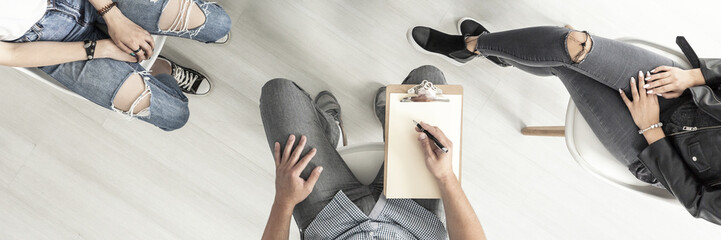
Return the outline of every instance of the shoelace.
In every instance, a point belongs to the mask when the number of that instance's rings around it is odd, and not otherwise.
[[[176,80],[178,83],[180,88],[187,90],[191,90],[192,87],[197,80],[198,80],[199,76],[195,74],[176,65],[175,67],[174,65],[174,72],[173,76]]]

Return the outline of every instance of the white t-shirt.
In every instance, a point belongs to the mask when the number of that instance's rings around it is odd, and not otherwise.
[[[37,22],[44,16],[48,5],[47,0],[0,0],[0,40],[14,40],[21,37]]]

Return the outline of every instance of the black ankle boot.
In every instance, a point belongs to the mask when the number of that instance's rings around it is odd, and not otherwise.
[[[468,62],[479,55],[467,50],[465,41],[463,36],[453,35],[449,35],[427,27],[418,26],[411,29],[408,34],[409,42],[418,50],[425,53],[434,54],[439,54],[445,56],[445,59],[454,64],[459,66]]]

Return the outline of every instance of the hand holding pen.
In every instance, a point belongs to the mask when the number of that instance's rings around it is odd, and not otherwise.
[[[437,180],[442,180],[451,177],[455,177],[452,166],[452,158],[453,144],[438,127],[427,124],[423,122],[419,123],[413,122],[417,124],[415,130],[419,132],[418,139],[424,152],[426,165],[429,170]],[[446,151],[443,150],[444,147]]]
[[[418,131],[425,133],[428,138],[433,141],[434,144],[441,150],[445,153],[449,152],[448,151],[448,149],[441,143],[440,143],[438,139],[434,137],[434,135],[430,133],[425,129],[424,129],[422,125],[414,120],[413,121],[416,125],[417,132]],[[433,126],[433,128],[439,129],[437,127]]]

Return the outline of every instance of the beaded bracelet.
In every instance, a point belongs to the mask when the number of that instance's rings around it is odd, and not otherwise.
[[[655,124],[654,124],[649,127],[645,129],[641,130],[638,131],[639,134],[642,134],[649,130],[656,128],[662,127],[663,125],[663,123],[659,122]]]
[[[95,59],[94,58],[94,56],[95,50],[97,43],[96,41],[86,40],[84,42],[84,48],[86,52],[87,58],[89,60]]]
[[[118,4],[115,2],[111,2],[113,3],[109,4],[97,11],[98,13],[101,17],[103,16]]]

